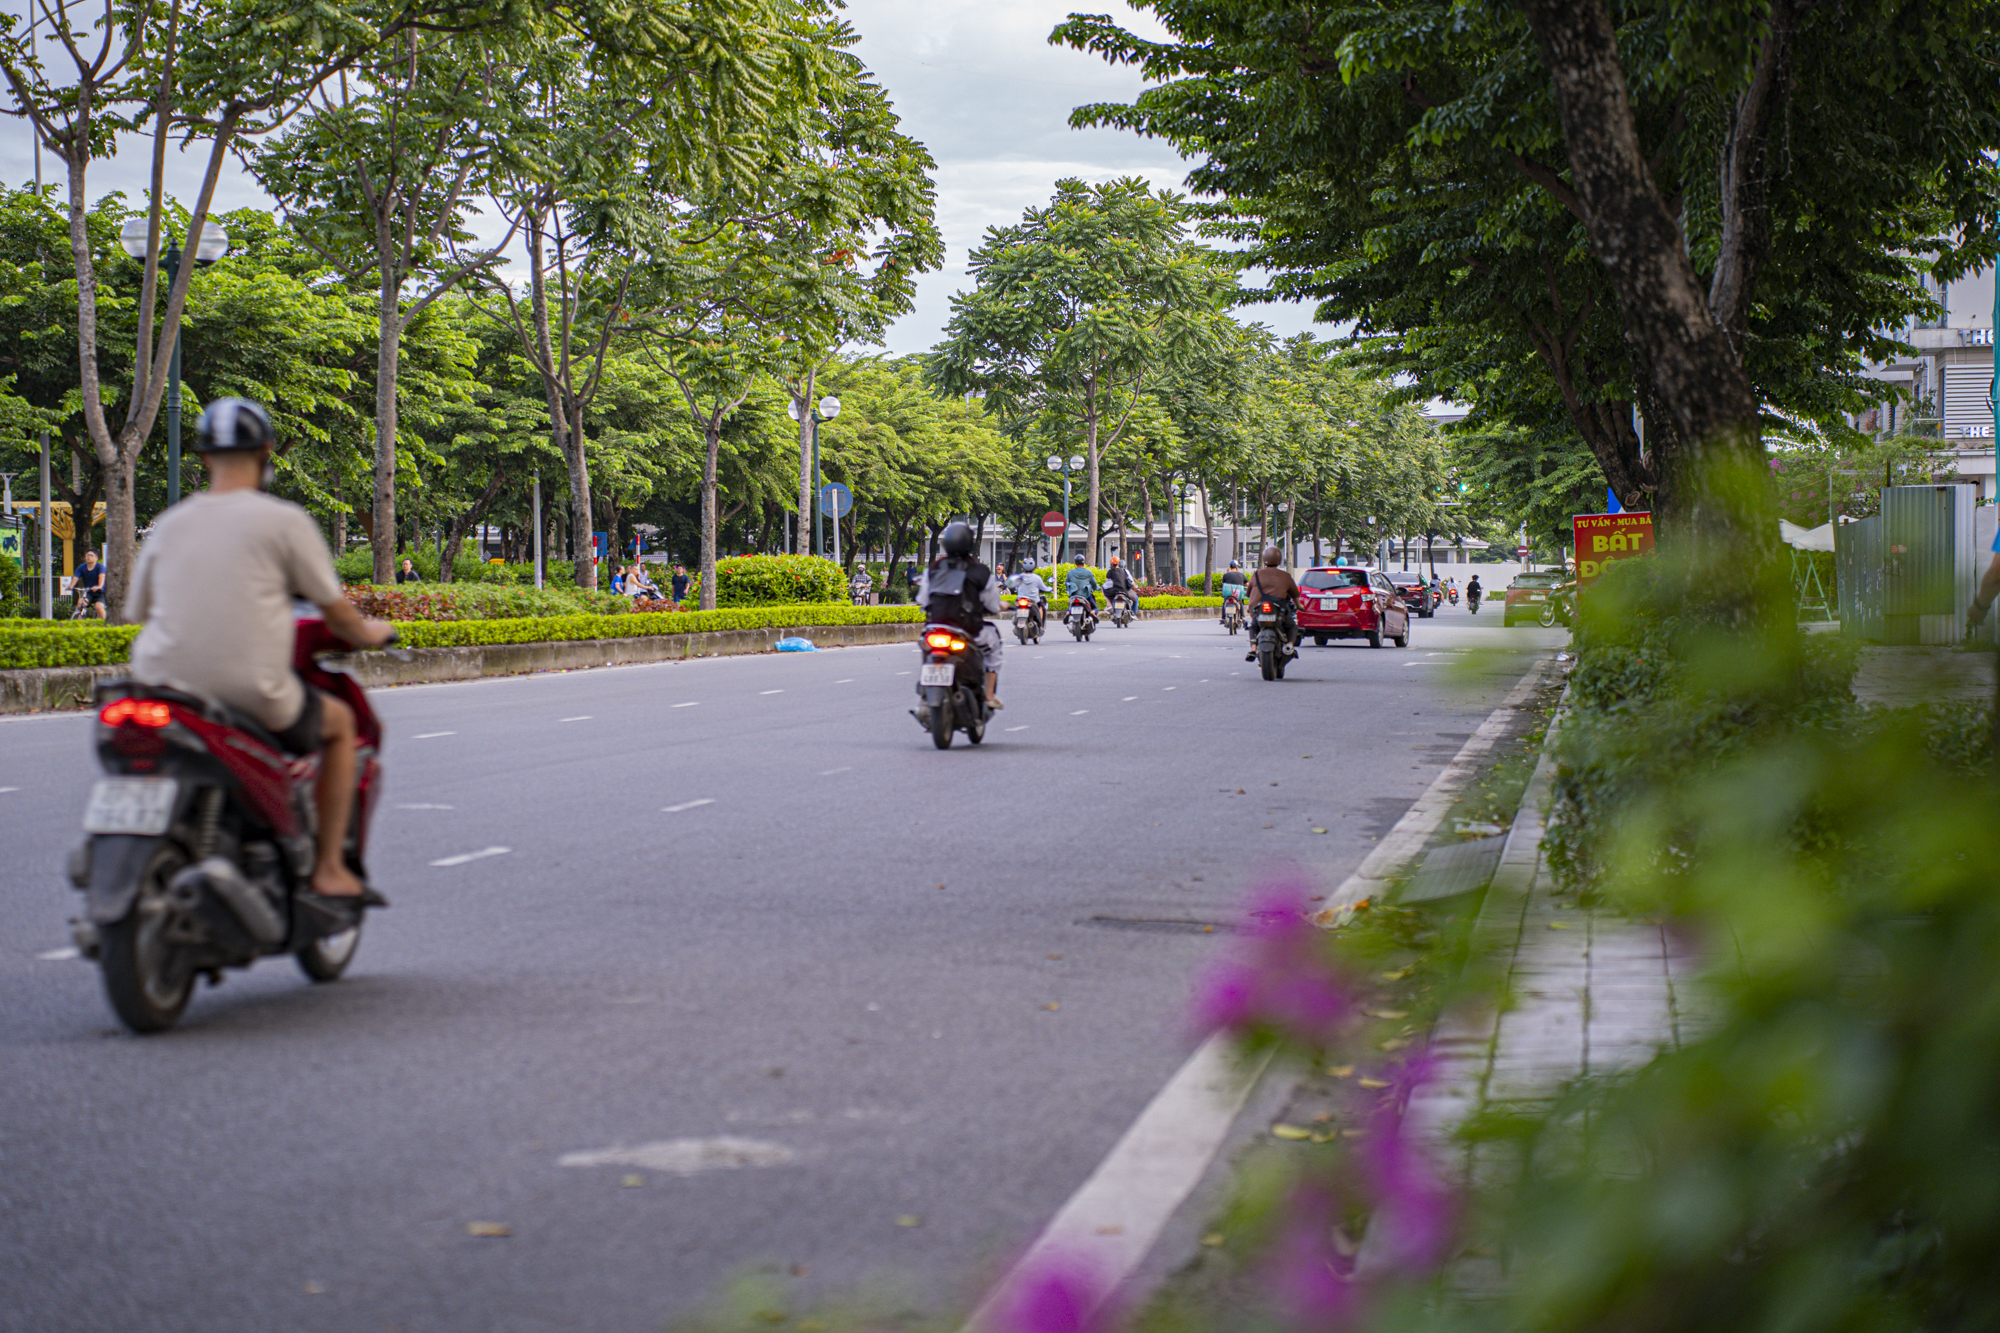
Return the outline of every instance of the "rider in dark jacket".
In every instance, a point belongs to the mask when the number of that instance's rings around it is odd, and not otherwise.
[[[1119,557],[1115,555],[1110,557],[1105,580],[1105,589],[1107,596],[1107,606],[1112,598],[1124,597],[1131,608],[1136,609],[1137,603],[1134,580],[1128,570],[1120,564]]]

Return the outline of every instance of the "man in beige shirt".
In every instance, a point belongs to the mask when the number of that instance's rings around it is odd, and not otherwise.
[[[180,689],[239,709],[257,719],[293,754],[324,748],[315,791],[319,848],[312,880],[313,891],[327,897],[376,899],[345,865],[342,847],[354,796],[356,745],[355,715],[344,702],[308,688],[292,667],[295,635],[292,601],[299,596],[319,606],[329,629],[354,646],[382,647],[395,633],[387,622],[364,618],[344,596],[326,544],[306,510],[263,491],[275,431],[263,408],[245,399],[226,398],[210,403],[197,424],[197,448],[210,474],[210,488],[172,507],[158,521],[140,553],[123,615],[144,625],[132,648],[132,676],[138,682]]]

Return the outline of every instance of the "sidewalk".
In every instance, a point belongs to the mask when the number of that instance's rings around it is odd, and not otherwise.
[[[1861,649],[1852,687],[1855,699],[1862,704],[1898,708],[1930,703],[1983,702],[1994,698],[1995,653],[1936,646],[1869,646]]]

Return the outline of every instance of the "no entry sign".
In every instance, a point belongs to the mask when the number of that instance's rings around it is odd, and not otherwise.
[[[1654,540],[1652,517],[1649,512],[1622,512],[1617,514],[1573,515],[1578,587],[1588,586],[1596,581],[1611,562],[1652,553]]]
[[[1061,512],[1050,511],[1044,514],[1041,524],[1041,528],[1044,534],[1052,538],[1061,538],[1069,525]]]

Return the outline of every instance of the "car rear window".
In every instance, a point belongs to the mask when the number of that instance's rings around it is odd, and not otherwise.
[[[1553,572],[1524,572],[1516,575],[1510,586],[1529,588],[1545,588],[1554,586],[1559,580],[1559,576]]]
[[[1369,587],[1368,571],[1358,569],[1341,569],[1337,570],[1312,570],[1307,572],[1301,581],[1301,587],[1311,590],[1351,587]]]

